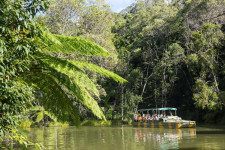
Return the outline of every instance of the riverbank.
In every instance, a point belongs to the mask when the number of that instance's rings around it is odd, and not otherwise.
[[[132,121],[133,120],[83,120],[85,121],[81,121],[80,126],[100,126],[98,127],[108,126],[131,125]],[[59,122],[54,122],[42,123],[38,123],[32,122],[28,120],[24,121],[20,124],[17,126],[20,128],[31,128],[48,127],[60,127],[71,126],[75,126],[73,125],[68,122],[61,123]]]
[[[80,121],[82,122],[78,125],[81,126],[97,126],[101,127],[108,126],[113,126],[128,125],[132,125],[132,120],[83,120],[85,121]],[[17,126],[20,128],[31,128],[48,127],[62,127],[69,126],[73,126],[75,125],[68,123],[70,122],[59,123],[61,122],[57,122],[41,123],[37,123],[33,122],[26,120],[28,121],[24,121],[19,125]],[[221,129],[225,129],[225,125],[221,124],[209,124],[201,123],[197,122],[197,127],[212,128],[216,128],[214,127]]]
[[[84,120],[86,121],[82,121],[80,125],[83,126],[107,126],[122,125],[131,125],[132,121],[133,120],[123,120],[125,121],[121,120],[105,120],[107,121],[101,120]]]

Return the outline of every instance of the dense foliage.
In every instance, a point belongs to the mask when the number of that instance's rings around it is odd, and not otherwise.
[[[28,144],[25,138],[19,134],[16,128],[18,122],[21,118],[21,115],[33,106],[39,106],[40,111],[37,115],[36,120],[38,122],[43,118],[43,114],[50,116],[58,121],[71,121],[75,124],[79,123],[78,109],[74,106],[74,102],[78,101],[90,110],[96,116],[101,119],[106,119],[101,109],[98,105],[99,93],[98,89],[94,82],[86,74],[87,70],[99,73],[122,83],[127,81],[114,73],[90,63],[77,60],[74,58],[70,60],[68,57],[72,58],[74,54],[84,56],[105,56],[109,54],[105,49],[93,42],[83,38],[52,34],[38,23],[35,19],[36,14],[45,11],[48,5],[48,1],[31,1],[17,0],[15,1],[5,0],[0,2],[1,6],[1,22],[0,26],[1,40],[1,64],[0,77],[1,82],[0,89],[0,114],[1,118],[0,123],[0,135],[1,140],[6,135],[16,140],[25,146]]]
[[[33,60],[33,56],[35,52],[38,49],[33,37],[40,35],[40,30],[37,24],[34,19],[34,17],[38,11],[43,11],[47,8],[47,3],[42,3],[45,1],[31,2],[27,2],[19,0],[4,0],[0,2],[0,40],[1,46],[0,51],[0,94],[0,130],[2,135],[4,130],[11,127],[10,125],[14,124],[15,118],[21,114],[19,113],[29,105],[32,99],[32,89],[22,80],[18,76],[22,73],[29,71],[30,65]]]
[[[161,0],[157,1],[151,0],[141,0],[121,12],[117,20],[118,22],[112,31],[117,34],[114,42],[119,52],[120,59],[123,60],[121,72],[128,81],[126,87],[120,87],[121,91],[121,104],[124,109],[132,108],[135,112],[134,104],[130,104],[131,97],[137,95],[141,97],[142,102],[136,97],[136,108],[151,107],[164,107],[169,106],[174,107],[178,107],[186,118],[197,120],[201,120],[201,108],[209,110],[220,110],[214,112],[221,112],[224,107],[224,53],[224,9],[225,1],[217,0],[173,0],[169,2]],[[205,120],[212,119],[211,117]],[[199,106],[200,108],[194,107]]]
[[[84,119],[130,119],[135,111],[140,108],[153,107],[177,107],[182,117],[199,121],[212,122],[225,122],[224,108],[225,104],[225,88],[224,84],[225,78],[225,54],[224,50],[225,14],[225,0],[139,0],[119,13],[113,13],[108,5],[102,0],[57,0],[53,1],[41,0],[0,0],[0,6],[0,134],[1,138],[12,133],[12,138],[24,144],[24,137],[19,134],[16,128],[21,119],[26,119],[21,126],[29,123],[29,119],[36,123],[48,121],[68,121],[73,124],[79,123],[79,118]]]

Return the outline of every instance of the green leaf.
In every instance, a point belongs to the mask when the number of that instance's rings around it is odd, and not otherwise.
[[[44,115],[43,111],[39,112],[37,114],[36,122],[39,122],[44,119]]]
[[[106,56],[109,54],[104,48],[97,44],[89,40],[79,37],[74,37],[70,36],[60,35],[51,34],[50,32],[46,31],[43,34],[43,38],[41,39],[37,39],[37,41],[42,50],[45,51],[59,53],[57,52],[63,53],[67,53],[67,54],[76,52],[79,53],[86,55]]]
[[[96,86],[89,78],[85,72],[73,64],[66,60],[58,59],[60,58],[53,57],[49,55],[43,54],[40,53],[39,56],[40,60],[49,68],[57,70],[57,71],[62,73],[65,74],[72,79],[72,81],[88,90],[88,91],[92,93],[98,97],[99,97],[99,92]]]
[[[43,105],[45,109],[45,110],[52,114],[54,114],[59,121],[68,121],[69,117],[72,116],[72,118],[77,119],[73,121],[76,123],[79,123],[79,118],[78,113],[76,109],[73,105],[73,104],[72,100],[69,99],[67,95],[62,89],[59,85],[55,80],[54,78],[49,75],[45,73],[37,72],[35,72],[35,73],[22,76],[23,80],[25,81],[38,91],[40,91],[43,95],[43,97],[40,97],[38,98],[42,106]]]
[[[74,65],[69,62],[65,60],[61,60],[61,59],[49,56],[44,54],[40,54],[39,57],[45,65],[49,70],[48,74],[52,76],[58,83],[64,87],[78,100],[84,105],[92,111],[94,115],[95,115],[101,119],[105,119],[105,117],[100,108],[98,105],[97,101],[91,96],[91,93],[95,94],[99,98],[99,94],[98,90],[95,85],[88,77],[84,72]]]
[[[70,62],[74,65],[78,67],[83,69],[86,68],[92,71],[99,73],[101,75],[103,75],[109,78],[111,78],[117,82],[119,82],[123,83],[128,81],[124,79],[118,75],[108,70],[103,68],[96,65],[85,62],[73,61],[68,61]]]

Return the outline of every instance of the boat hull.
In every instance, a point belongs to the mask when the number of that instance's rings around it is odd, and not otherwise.
[[[141,127],[150,128],[168,128],[172,129],[183,128],[195,128],[196,126],[195,121],[187,121],[171,122],[165,122],[157,120],[141,120],[137,121],[134,121],[132,122],[133,126]]]

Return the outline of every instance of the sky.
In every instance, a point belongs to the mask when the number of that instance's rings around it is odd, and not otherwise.
[[[109,4],[111,8],[114,12],[119,12],[124,9],[128,6],[135,2],[135,0],[105,0],[107,4]]]

